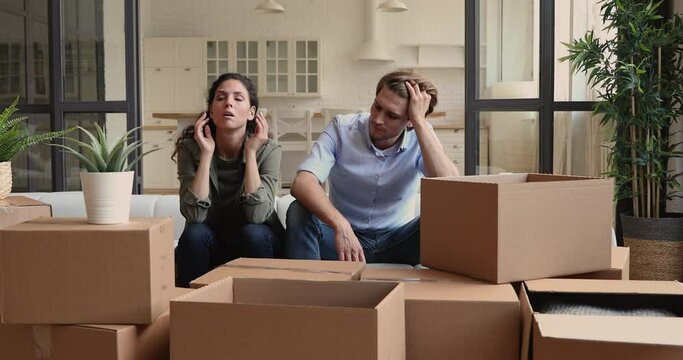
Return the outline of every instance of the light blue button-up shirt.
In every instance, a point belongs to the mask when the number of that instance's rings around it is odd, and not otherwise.
[[[309,156],[299,167],[298,171],[308,171],[315,175],[321,183],[328,180],[330,188],[330,199],[333,204],[356,230],[379,230],[396,228],[415,218],[415,203],[420,180],[424,173],[424,163],[417,137],[414,131],[405,131],[401,140],[394,146],[385,150],[379,150],[372,144],[369,133],[369,113],[362,114],[338,115],[333,118],[315,143]]]

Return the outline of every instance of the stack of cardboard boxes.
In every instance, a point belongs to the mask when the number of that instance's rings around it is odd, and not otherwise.
[[[169,357],[169,300],[188,291],[174,288],[172,222],[170,218],[139,218],[122,225],[89,225],[84,219],[66,218],[51,218],[50,206],[25,198],[9,198],[9,206],[0,208],[3,223],[0,232],[0,314],[2,322],[0,326],[0,359],[161,359]]]
[[[423,179],[421,195],[421,261],[430,269],[378,268],[347,262],[265,259],[237,259],[217,268],[190,283],[195,290],[173,299],[163,321],[170,330],[170,356],[174,359],[515,359],[568,359],[635,358],[683,359],[683,285],[675,282],[633,282],[628,280],[628,249],[611,247],[613,181],[604,179],[536,174],[508,174],[502,175]],[[172,249],[158,239],[173,230],[161,219],[141,221],[114,229],[44,219],[0,230],[2,268],[5,294],[5,322],[38,324],[116,322],[149,324],[171,299]],[[14,349],[27,338],[33,339],[32,355],[49,347],[53,357],[61,346],[76,349],[96,332],[131,331],[130,342],[140,344],[140,326],[120,329],[98,326],[56,326],[17,329]],[[600,315],[577,314],[588,309],[608,312]],[[73,334],[70,344],[56,329]],[[45,337],[52,339],[50,346],[40,345]],[[652,308],[666,317],[653,317]],[[126,349],[139,349],[140,345],[125,345]],[[36,277],[27,282],[26,274]],[[49,257],[59,256],[62,263]],[[630,316],[641,311],[641,317]]]
[[[611,179],[535,174],[507,174],[503,175],[426,179],[422,182],[421,261],[427,267],[461,274],[494,283],[514,283],[518,284],[522,319],[521,359],[682,359],[683,355],[683,296],[683,285],[677,282],[648,282],[622,281],[628,278],[628,249],[611,248],[611,239],[613,183]],[[555,277],[571,277],[580,279],[546,279]]]

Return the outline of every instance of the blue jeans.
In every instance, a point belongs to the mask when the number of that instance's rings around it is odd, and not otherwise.
[[[286,240],[284,246],[284,254],[286,258],[297,259],[338,260],[335,242],[334,230],[312,214],[302,205],[297,201],[293,201],[288,209],[287,214]],[[354,233],[362,246],[367,263],[400,263],[413,265],[420,264],[420,243],[419,239],[420,229],[419,216],[406,224],[394,229],[367,231],[354,229]]]
[[[266,258],[281,257],[282,241],[273,231],[270,227],[264,224],[246,224],[231,231],[217,231],[208,225],[201,223],[186,224],[176,249],[176,262],[177,270],[176,287],[188,287],[191,281],[203,275],[212,269],[227,262],[240,257]]]

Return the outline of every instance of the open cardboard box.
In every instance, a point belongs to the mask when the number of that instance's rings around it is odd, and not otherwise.
[[[432,360],[460,358],[465,359],[489,359],[493,360],[514,359],[518,358],[520,333],[519,325],[520,317],[519,301],[511,285],[507,284],[489,284],[461,276],[428,269],[408,269],[366,268],[361,277],[361,281],[399,281],[405,284],[406,349],[408,360],[428,359]]]
[[[351,281],[318,281],[266,279],[227,278],[221,281],[208,285],[171,302],[171,355],[173,359],[221,359],[227,356],[236,359],[340,359],[405,359],[404,296],[402,284],[385,282],[378,283]]]
[[[426,267],[457,273],[491,282],[502,283],[591,272],[610,269],[613,180],[585,177],[541,174],[502,174],[443,178],[422,178],[421,193],[421,261]]]
[[[239,258],[216,268],[191,282],[190,287],[199,288],[228,277],[239,278],[259,278],[305,280],[358,280],[366,264],[355,262],[330,261],[318,260],[299,260],[252,258]]]
[[[543,279],[525,282],[520,291],[520,299],[522,308],[523,332],[521,359],[545,360],[586,359],[651,359],[664,360],[683,359],[683,284],[678,282],[610,280],[556,279]],[[667,317],[654,317],[655,313],[667,313]],[[645,316],[632,316],[633,311]]]
[[[1,229],[0,274],[2,278],[4,305],[3,324],[149,324],[167,308],[174,288],[173,224],[172,218],[132,218],[128,224],[112,225],[91,225],[81,218],[38,218]]]

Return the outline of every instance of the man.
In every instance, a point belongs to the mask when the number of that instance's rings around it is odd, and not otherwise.
[[[290,193],[297,199],[290,206],[287,213],[287,234],[285,244],[285,256],[289,258],[401,263],[414,265],[419,263],[419,218],[414,218],[414,201],[421,177],[458,176],[458,170],[445,153],[426,116],[432,112],[437,102],[437,90],[431,82],[414,73],[396,71],[388,74],[379,81],[370,113],[335,116],[315,144],[310,155],[299,167]],[[329,199],[321,184],[327,180],[330,188]]]

